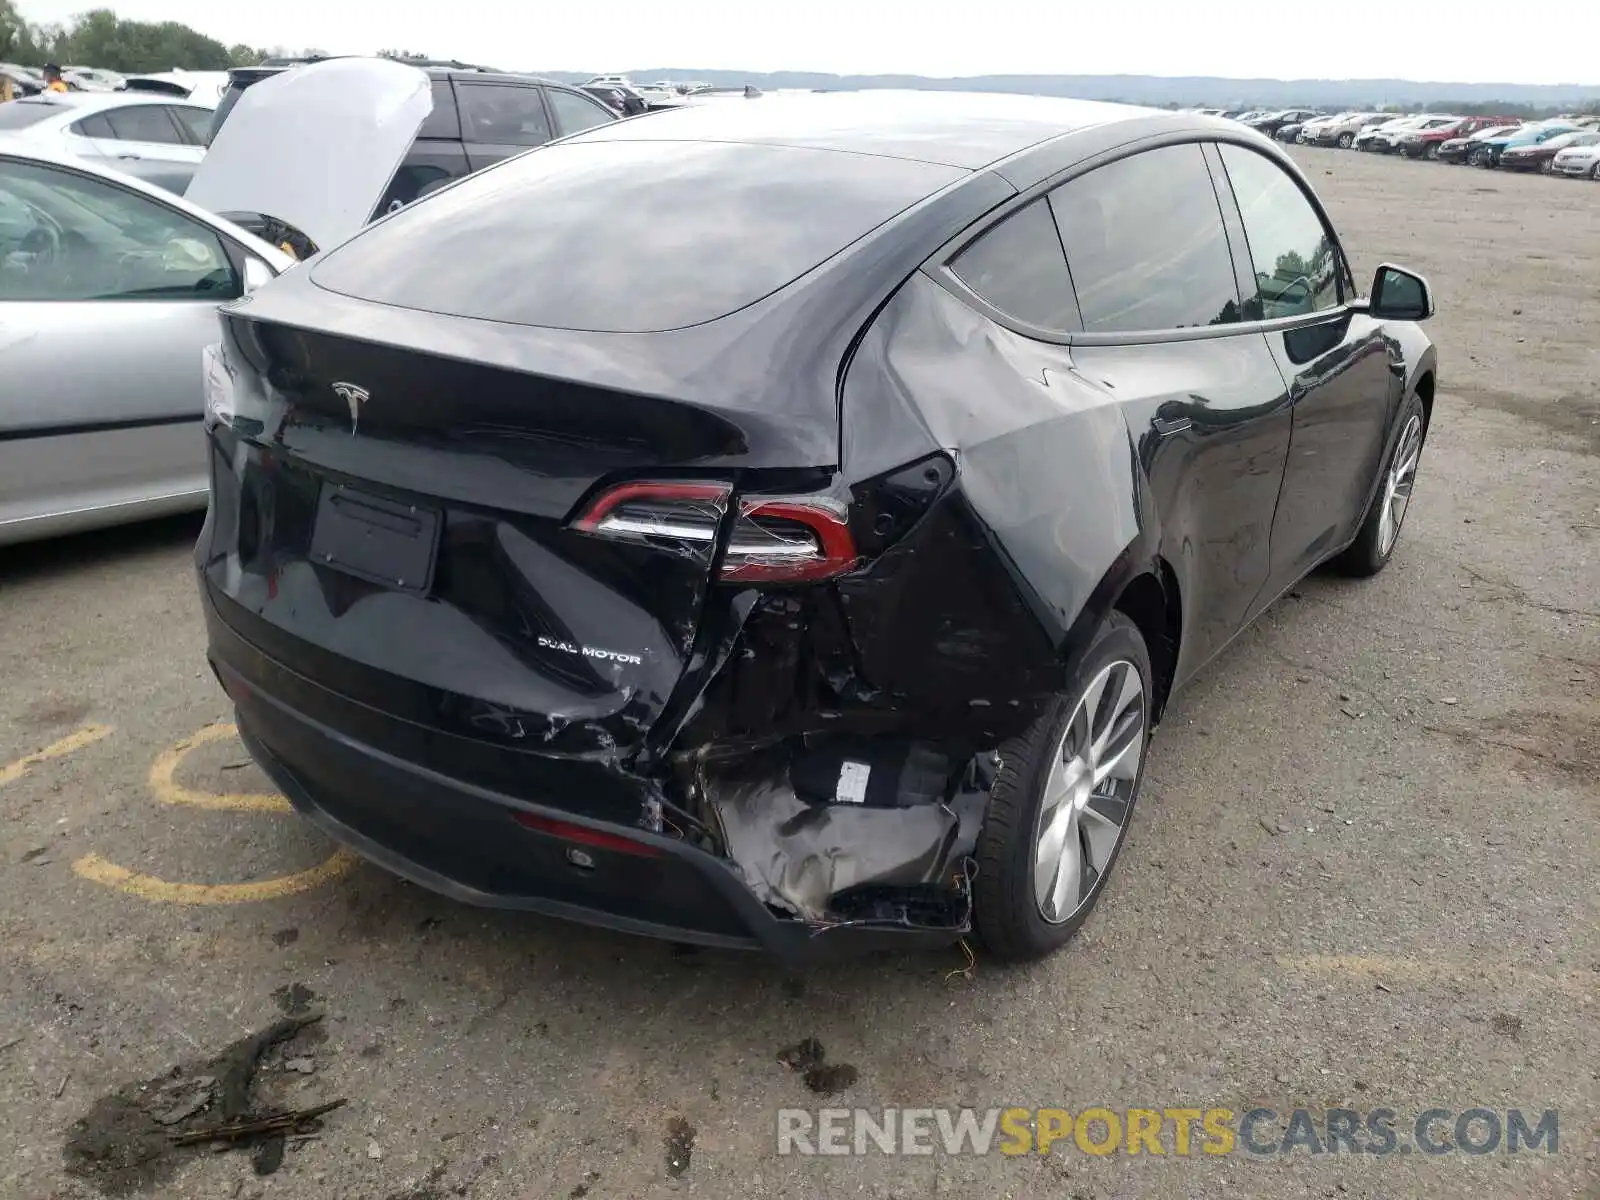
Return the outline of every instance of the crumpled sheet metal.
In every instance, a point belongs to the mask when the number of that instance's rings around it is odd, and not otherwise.
[[[769,760],[764,771],[708,781],[711,806],[721,827],[727,852],[760,900],[812,922],[826,921],[829,897],[861,884],[913,886],[935,882],[950,862],[960,827],[958,816],[945,804],[930,804],[891,808],[848,803],[812,804],[800,799],[790,787],[786,759]]]

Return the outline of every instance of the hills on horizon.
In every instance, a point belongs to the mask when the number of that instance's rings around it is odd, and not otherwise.
[[[761,72],[674,67],[652,67],[623,72],[640,83],[659,79],[694,80],[727,87],[751,84],[768,91],[781,88],[844,90],[903,88],[934,90],[970,90],[1060,96],[1156,106],[1325,106],[1368,107],[1433,105],[1447,102],[1485,104],[1496,102],[1556,109],[1577,107],[1600,100],[1600,84],[1453,83],[1445,81],[1300,79],[1234,79],[1207,76],[1173,77],[1129,75],[986,75],[952,78],[899,74],[844,75],[798,71]],[[567,82],[582,82],[600,72],[547,71],[541,74]]]

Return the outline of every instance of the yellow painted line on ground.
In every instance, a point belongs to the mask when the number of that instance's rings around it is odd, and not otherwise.
[[[51,759],[62,757],[101,740],[113,732],[114,726],[90,724],[34,753],[23,757],[0,769],[0,788],[25,776],[31,768]]]
[[[275,793],[214,793],[188,788],[176,782],[176,773],[180,765],[191,752],[201,746],[237,736],[236,725],[229,723],[220,723],[203,728],[193,735],[164,750],[153,763],[148,774],[148,786],[157,799],[166,804],[183,805],[215,810],[276,812],[288,813],[293,808],[285,797]]]
[[[73,871],[83,878],[151,902],[186,905],[222,905],[261,902],[308,891],[337,878],[351,870],[359,860],[351,852],[341,849],[321,864],[298,873],[240,884],[207,884],[177,883],[129,870],[92,853],[73,862]]]
[[[1486,983],[1495,986],[1515,984],[1575,992],[1586,997],[1600,993],[1600,973],[1580,970],[1551,971],[1505,963],[1417,957],[1338,954],[1313,954],[1309,955],[1277,955],[1274,960],[1278,966],[1301,973],[1347,978],[1371,985],[1403,985],[1407,986]]]

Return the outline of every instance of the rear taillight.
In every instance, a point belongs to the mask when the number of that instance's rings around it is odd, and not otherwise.
[[[737,517],[721,559],[717,577],[723,581],[781,583],[808,582],[829,578],[848,570],[858,559],[846,504],[831,497],[815,495],[752,495],[739,498]],[[699,553],[709,562],[733,495],[730,484],[675,482],[630,482],[601,493],[574,522],[574,528],[597,536]]]
[[[699,557],[710,568],[731,505],[738,509],[717,569],[718,580],[737,583],[802,583],[830,579],[878,557],[909,532],[955,477],[955,462],[940,452],[852,485],[846,501],[839,491],[772,494],[745,491],[736,497],[732,483],[697,481],[629,481],[601,491],[572,523],[576,530],[610,540],[632,542]]]
[[[848,511],[842,503],[823,497],[744,498],[719,574],[721,579],[744,582],[796,582],[820,580],[844,573],[858,558],[848,521]]]

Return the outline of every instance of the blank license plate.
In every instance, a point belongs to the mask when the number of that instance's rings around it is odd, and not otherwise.
[[[399,503],[345,486],[325,484],[320,492],[310,551],[313,561],[386,586],[412,592],[425,592],[431,587],[441,522],[438,510]]]

